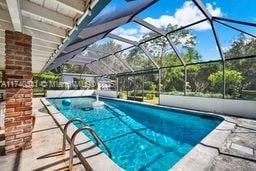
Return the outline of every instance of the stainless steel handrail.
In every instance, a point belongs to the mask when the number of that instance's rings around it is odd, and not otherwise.
[[[111,159],[112,155],[110,151],[106,145],[96,133],[91,127],[87,126],[84,126],[86,127],[83,127],[79,129],[74,132],[71,138],[70,150],[69,163],[69,170],[72,171],[73,165],[74,150],[75,146],[75,139],[79,132],[80,134],[80,132],[85,130],[87,131],[93,136],[97,143],[97,147],[100,142],[104,147],[108,153],[108,154]]]
[[[68,126],[72,123],[75,122],[80,122],[80,123],[84,125],[82,126],[86,126],[85,122],[82,120],[78,118],[75,118],[70,120],[65,124],[64,128],[63,137],[62,154],[63,153],[64,154],[65,153],[66,145],[67,131]]]

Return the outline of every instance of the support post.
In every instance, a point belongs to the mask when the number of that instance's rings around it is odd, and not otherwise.
[[[23,149],[27,149],[31,148],[32,132],[33,127],[34,123],[34,118],[32,114],[32,81],[33,77],[32,70],[32,58],[31,54],[32,50],[32,37],[19,32],[5,31],[5,71],[5,81],[17,84],[6,87],[6,101],[5,126],[5,154],[13,153],[17,152]]]
[[[161,88],[161,67],[158,71],[159,82],[158,83],[158,104],[160,104],[160,100]]]
[[[129,81],[128,76],[125,77],[127,78],[126,81],[127,81],[126,84],[127,97],[128,100],[129,91],[128,93],[128,85]]]
[[[117,75],[116,76],[116,89],[117,95],[118,97],[119,89],[119,79]]]
[[[226,65],[225,61],[222,61],[223,67],[223,99],[225,99],[226,87],[225,75]]]
[[[187,68],[185,64],[184,69],[184,96],[188,95],[187,94]]]
[[[135,84],[136,86],[136,82],[135,75],[133,77],[134,81],[133,82],[133,87],[134,99],[135,101],[135,90],[136,92],[135,88],[136,90]]]
[[[144,73],[142,76],[142,101],[144,101]]]

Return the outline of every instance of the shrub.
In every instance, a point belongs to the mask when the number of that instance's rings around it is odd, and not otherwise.
[[[152,84],[151,84],[148,89],[150,91],[146,94],[146,98],[149,100],[155,99],[154,98],[156,93],[155,88],[156,90],[156,85]]]
[[[123,92],[119,92],[118,97],[120,98],[124,98],[125,96],[125,94]]]
[[[241,72],[239,72],[235,70],[225,70],[225,77],[226,89],[226,93],[234,98],[238,98],[240,96],[241,92],[241,87],[243,78]],[[218,72],[211,74],[208,78],[208,79],[211,83],[211,86],[215,87],[217,89],[221,89],[223,85],[223,75],[222,71],[218,71]]]
[[[152,86],[154,83],[151,81],[146,81],[144,84],[144,90],[151,90]]]
[[[153,99],[155,95],[150,93],[147,93],[146,96],[147,101],[148,100],[152,100]]]

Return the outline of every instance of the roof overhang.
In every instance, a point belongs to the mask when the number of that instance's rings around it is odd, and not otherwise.
[[[74,39],[72,43],[65,47],[63,51],[62,52],[58,54],[57,59],[53,60],[51,64],[44,69],[48,71],[58,67],[66,63],[77,55],[83,52],[88,46],[97,41],[104,38],[106,35],[116,28],[123,24],[130,22],[131,19],[140,12],[154,3],[158,1],[156,0],[142,0],[138,1],[135,1],[127,2],[127,6],[122,9],[122,10],[117,11],[116,10],[114,16],[112,12],[103,15],[99,14],[91,23],[82,29],[78,36]]]
[[[0,69],[4,70],[5,52],[5,30],[16,31],[32,36],[32,72],[35,73],[41,72],[48,64],[52,62],[65,47],[76,38],[83,28],[87,26],[90,21],[111,1],[109,0],[86,0],[88,1],[80,0],[72,1],[72,3],[68,0],[36,1],[38,0],[0,0]]]

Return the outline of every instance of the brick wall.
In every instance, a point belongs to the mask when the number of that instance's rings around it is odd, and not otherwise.
[[[6,104],[5,125],[5,129],[6,141],[5,148],[6,154],[18,151],[18,150],[31,148],[32,131],[33,127],[32,106],[32,87],[27,84],[32,81],[32,69],[31,46],[32,42],[31,36],[25,35],[19,32],[5,31],[5,44],[6,42],[5,51],[6,56],[5,59],[5,74],[4,78],[7,83],[10,83],[10,85],[6,87]]]

